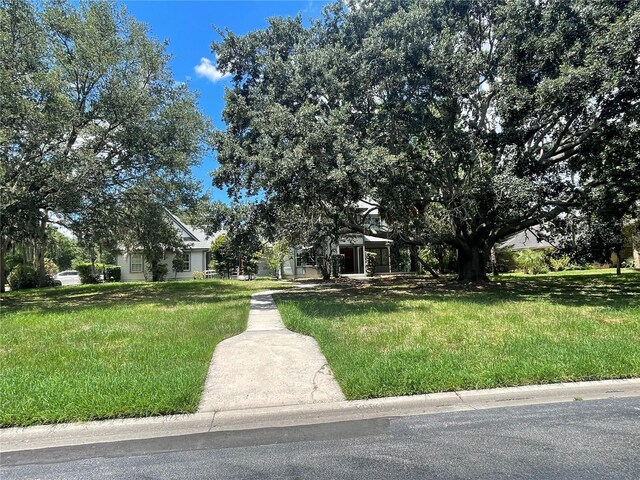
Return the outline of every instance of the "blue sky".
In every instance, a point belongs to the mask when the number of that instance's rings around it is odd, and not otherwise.
[[[329,2],[325,0],[240,1],[148,1],[131,0],[118,2],[126,6],[128,12],[138,20],[149,25],[152,36],[169,42],[168,51],[172,56],[171,64],[176,80],[187,81],[191,89],[199,92],[201,108],[212,120],[217,127],[224,127],[220,117],[224,106],[224,87],[229,84],[227,77],[219,79],[214,68],[215,59],[211,51],[211,42],[220,38],[212,27],[227,28],[237,34],[244,34],[250,31],[266,27],[266,19],[273,16],[294,16],[299,13],[306,19],[319,16],[323,5]],[[194,175],[202,181],[204,190],[214,199],[227,201],[227,194],[212,187],[209,173],[217,167],[214,154],[204,159],[201,166],[193,170]],[[194,69],[200,64],[199,74]]]

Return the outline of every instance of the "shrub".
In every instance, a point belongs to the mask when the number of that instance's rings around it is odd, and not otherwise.
[[[165,280],[168,273],[168,266],[164,263],[157,263],[156,265],[151,267],[152,273],[152,274],[154,281],[163,281]]]
[[[61,283],[55,279],[53,275],[46,274],[45,276],[44,283],[43,287],[54,287],[60,285],[61,285]]]
[[[103,264],[96,263],[92,266],[91,262],[79,262],[74,265],[74,269],[77,270],[82,284],[95,284],[100,282],[99,270],[100,270]],[[93,267],[96,267],[94,272]]]
[[[516,256],[517,257],[515,252],[509,249],[502,249],[496,251],[496,268],[499,273],[505,273],[514,272],[518,267]]]
[[[104,265],[104,282],[117,282],[121,281],[121,267],[117,265]]]
[[[568,271],[584,270],[587,269],[587,266],[578,264],[569,264],[566,269]]]
[[[547,256],[545,252],[541,250],[532,250],[528,249],[518,252],[516,259],[516,263],[519,269],[528,274],[541,274],[549,272],[549,267],[547,263]]]
[[[48,258],[45,258],[44,262],[45,266],[45,271],[47,275],[52,276],[56,275],[59,271],[59,270],[58,266],[54,263],[54,261]]]
[[[549,258],[549,262],[553,271],[560,271],[567,270],[570,264],[570,258],[565,255],[558,258],[552,258],[554,257]]]
[[[334,278],[339,278],[341,274],[344,270],[345,260],[345,254],[334,254],[331,256],[332,266],[332,273]]]
[[[194,280],[201,280],[205,279],[205,273],[201,271],[195,271],[194,270],[193,275]]]
[[[365,268],[366,276],[370,277],[374,275],[376,271],[377,263],[376,259],[378,254],[371,252],[366,251],[365,254]]]
[[[34,288],[38,286],[38,276],[36,270],[30,266],[18,265],[13,268],[7,279],[7,281],[12,291],[23,289]]]

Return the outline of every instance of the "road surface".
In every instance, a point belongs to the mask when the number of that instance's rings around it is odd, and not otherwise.
[[[36,478],[41,479],[59,479],[124,478],[128,480],[164,478],[202,479],[208,478],[259,479],[305,478],[320,479],[474,479],[478,478],[559,479],[640,479],[640,397],[493,409],[293,427],[210,433],[165,438],[19,452],[3,454],[0,476],[3,480]]]

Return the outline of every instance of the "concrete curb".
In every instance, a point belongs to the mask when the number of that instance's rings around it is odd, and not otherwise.
[[[213,432],[314,424],[470,410],[574,401],[629,397],[640,397],[640,378],[554,384],[452,392],[363,400],[221,411],[169,416],[112,420],[4,429],[0,430],[0,449],[3,453],[16,451],[174,436]]]

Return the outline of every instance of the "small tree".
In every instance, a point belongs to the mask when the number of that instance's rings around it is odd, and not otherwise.
[[[229,278],[232,270],[235,268],[237,261],[237,257],[226,234],[222,234],[215,239],[210,249],[215,269],[220,276]]]
[[[176,255],[172,261],[172,268],[174,272],[174,280],[178,279],[177,278],[177,273],[182,272],[184,271],[185,265],[184,257],[182,255],[176,254]]]
[[[282,265],[290,251],[291,247],[286,240],[280,239],[272,245],[266,245],[263,249],[262,256],[276,279],[280,279],[282,276]]]

